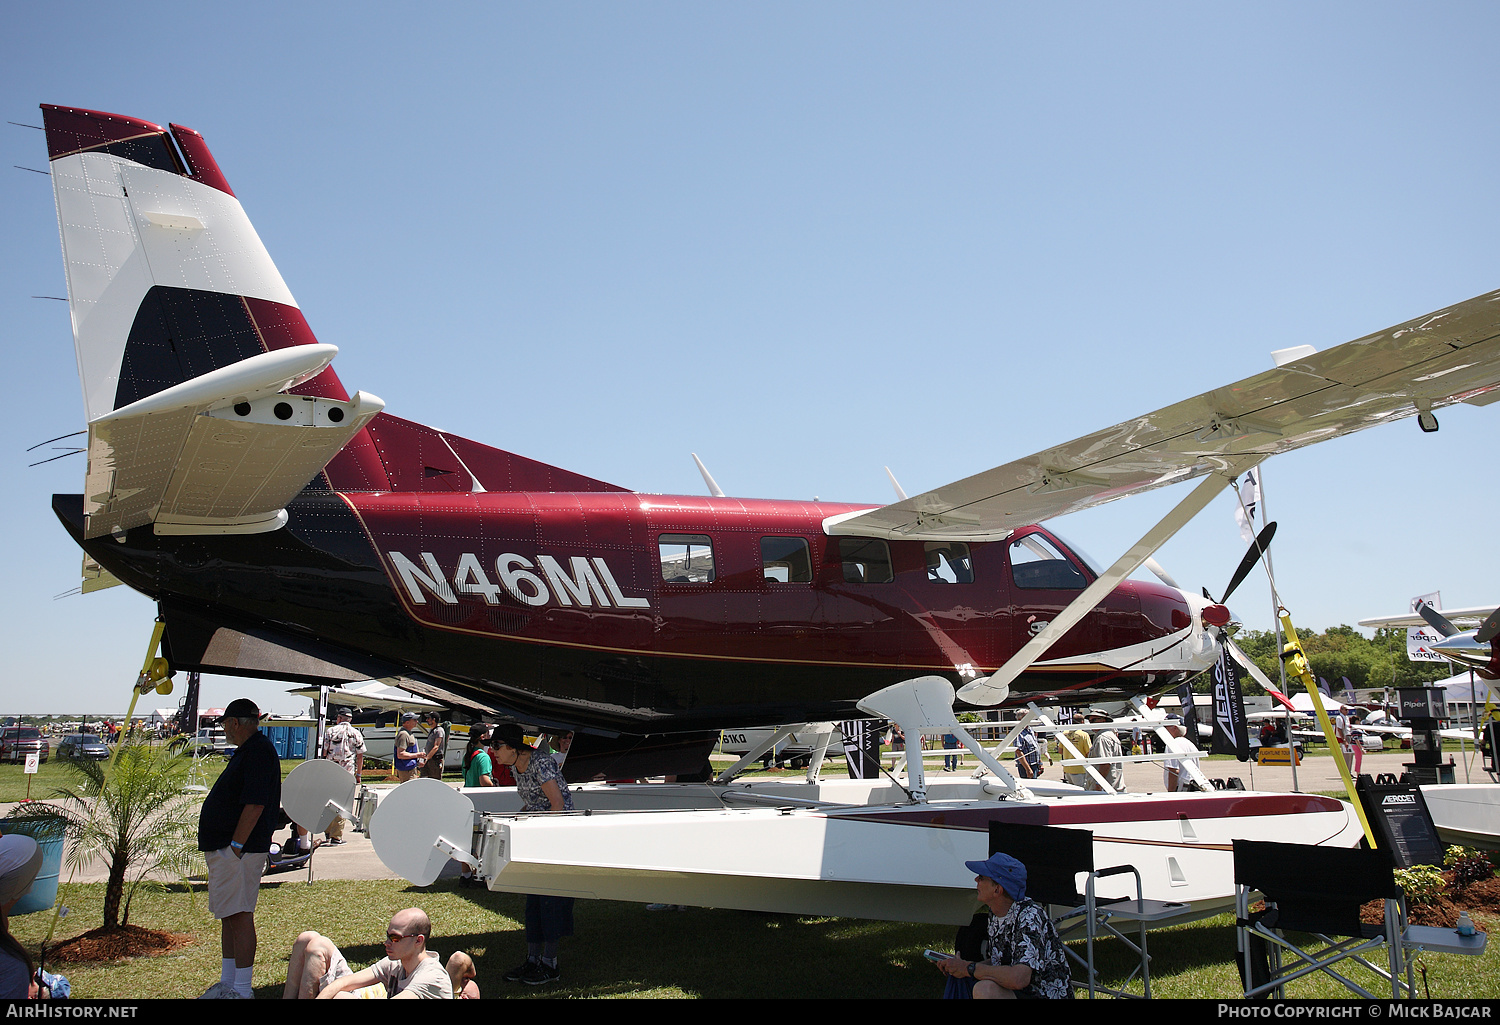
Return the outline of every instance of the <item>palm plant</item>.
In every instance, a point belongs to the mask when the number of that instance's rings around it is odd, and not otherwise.
[[[183,787],[192,761],[189,753],[138,741],[125,741],[120,746],[112,763],[78,759],[68,763],[78,781],[73,789],[56,788],[49,803],[26,817],[59,818],[65,821],[70,841],[67,859],[70,868],[77,868],[97,858],[109,866],[103,913],[103,929],[109,932],[129,924],[130,900],[148,875],[165,871],[185,878],[196,862],[196,798]]]

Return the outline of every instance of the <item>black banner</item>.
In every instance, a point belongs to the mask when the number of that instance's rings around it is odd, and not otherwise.
[[[1226,643],[1221,649],[1220,658],[1212,670],[1214,719],[1210,754],[1232,754],[1241,762],[1249,760],[1248,734],[1240,683],[1243,674],[1231,656],[1229,648]]]
[[[880,777],[880,751],[881,723],[864,720],[840,722],[839,727],[843,737],[843,745],[849,772],[849,779],[874,779]]]
[[[1178,688],[1178,696],[1181,709],[1182,724],[1185,732],[1185,737],[1196,747],[1200,746],[1195,699],[1190,683],[1185,682]]]

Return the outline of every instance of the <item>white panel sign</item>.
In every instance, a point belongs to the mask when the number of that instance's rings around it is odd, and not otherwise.
[[[1407,647],[1408,659],[1412,661],[1446,661],[1443,656],[1431,650],[1429,646],[1441,640],[1441,635],[1429,626],[1408,628]],[[1410,603],[1410,608],[1414,613],[1422,605],[1428,605],[1437,610],[1441,610],[1440,591],[1414,597]]]

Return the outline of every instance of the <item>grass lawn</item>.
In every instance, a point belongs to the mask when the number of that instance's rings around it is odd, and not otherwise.
[[[31,777],[30,795],[33,800],[50,799],[54,789],[75,787],[78,781],[68,765],[54,757],[38,767],[38,772]],[[0,803],[19,802],[27,797],[28,778],[24,772],[24,764],[0,763]],[[201,760],[198,769],[199,777],[195,782],[211,787],[228,763],[224,757],[208,757]],[[384,782],[388,779],[385,770],[366,769],[363,782],[371,783]],[[283,780],[294,769],[303,763],[303,759],[282,759],[281,772]],[[457,774],[449,773],[448,779],[457,780]]]
[[[700,909],[648,913],[642,905],[580,900],[575,913],[577,934],[562,944],[562,982],[538,989],[501,982],[501,975],[524,958],[523,896],[461,889],[446,881],[424,889],[397,882],[305,881],[299,876],[264,886],[257,917],[260,951],[254,981],[258,998],[280,997],[290,945],[300,931],[313,927],[333,937],[356,970],[383,956],[379,943],[390,915],[406,906],[422,906],[434,919],[436,951],[465,950],[475,958],[484,997],[936,998],[942,991],[942,977],[920,957],[923,948],[951,949],[953,931],[950,927]],[[131,912],[132,924],[195,935],[196,941],[169,953],[117,964],[60,966],[79,997],[195,997],[219,977],[219,933],[201,886],[138,894]],[[1170,998],[1233,998],[1239,993],[1231,918],[1225,916],[1151,934],[1154,996]],[[1500,997],[1500,949],[1492,948],[1481,958],[1429,955],[1422,958],[1433,997]],[[103,884],[64,885],[63,902],[73,909],[58,935],[74,935],[99,923]],[[35,952],[51,920],[42,912],[13,921],[15,934]],[[1300,980],[1288,988],[1295,997],[1343,997],[1336,983],[1321,978]],[[1121,979],[1127,970],[1119,946],[1106,941],[1098,947],[1107,979]],[[1366,972],[1365,985],[1380,992]]]

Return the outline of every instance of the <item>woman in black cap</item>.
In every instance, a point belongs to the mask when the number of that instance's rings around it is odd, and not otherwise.
[[[573,811],[573,802],[561,770],[552,756],[527,744],[520,728],[513,724],[499,724],[491,733],[496,764],[511,767],[525,812]],[[573,933],[573,898],[527,895],[525,920],[528,954],[527,961],[505,974],[506,981],[540,985],[555,982],[561,976],[557,958],[560,939]]]

